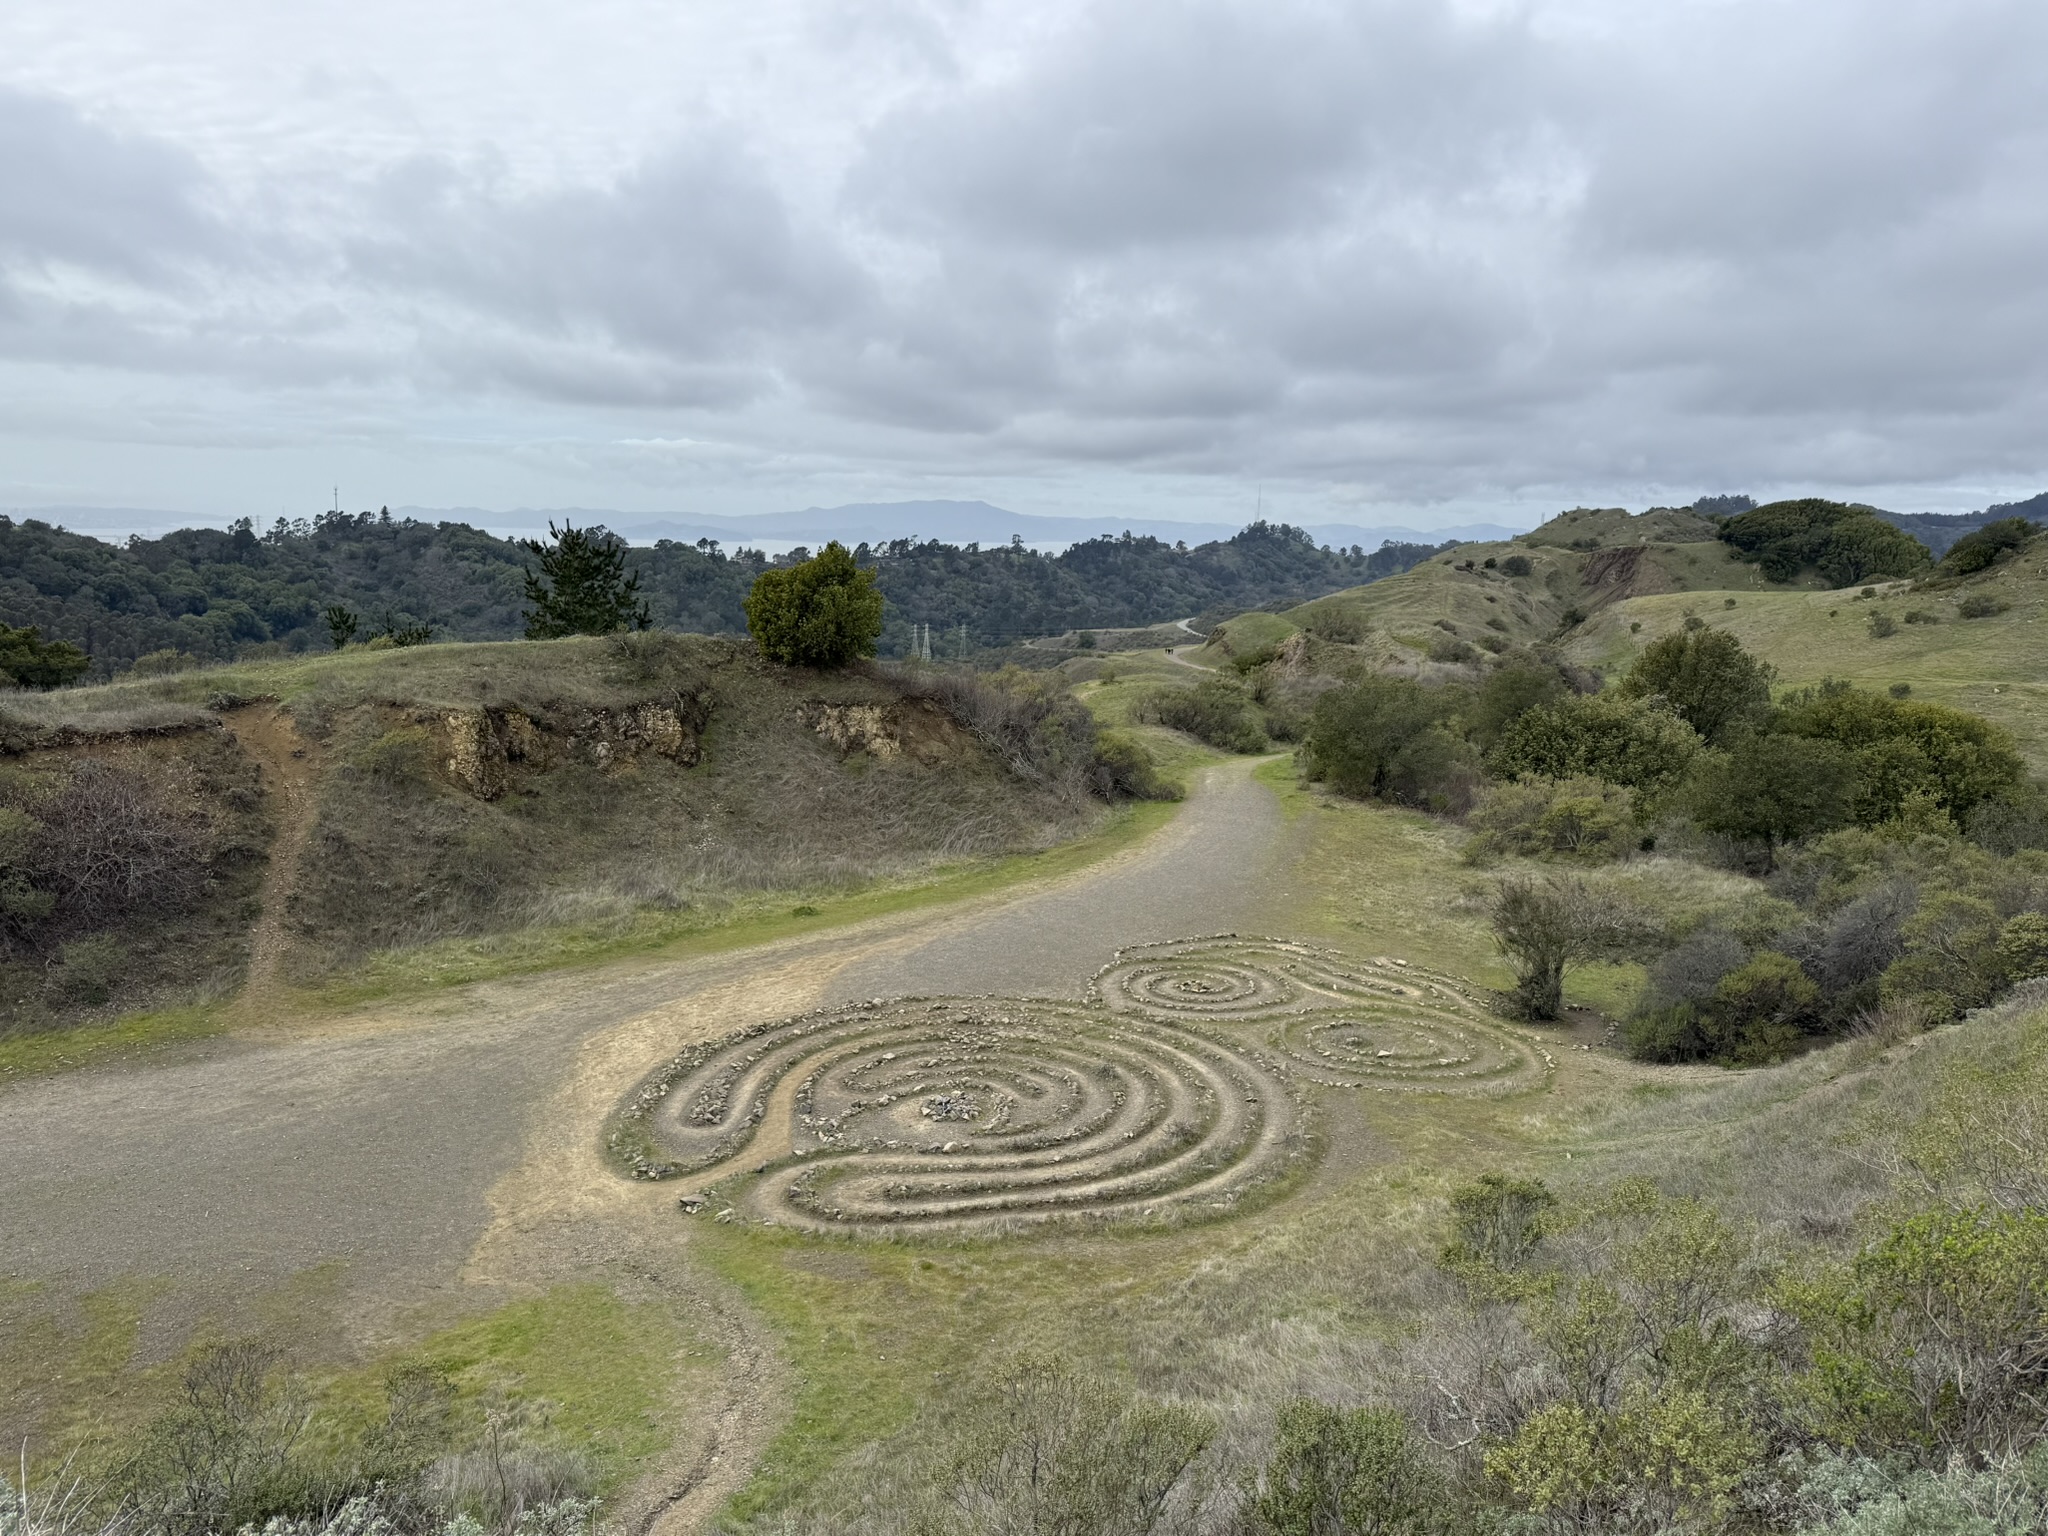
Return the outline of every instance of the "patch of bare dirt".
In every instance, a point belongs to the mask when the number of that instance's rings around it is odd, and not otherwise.
[[[272,799],[276,825],[260,895],[260,911],[250,935],[248,964],[240,1002],[250,1008],[280,990],[289,940],[286,920],[290,895],[294,888],[315,816],[314,787],[318,771],[317,746],[300,738],[286,711],[261,703],[223,715],[224,724],[242,750],[258,763],[266,796]]]

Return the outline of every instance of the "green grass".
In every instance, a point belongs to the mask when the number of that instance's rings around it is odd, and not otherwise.
[[[36,1286],[0,1284],[0,1426],[28,1441],[39,1463],[77,1452],[84,1471],[120,1455],[133,1434],[170,1403],[189,1354],[212,1338],[254,1335],[285,1345],[290,1367],[304,1377],[315,1416],[313,1450],[333,1452],[376,1423],[384,1409],[383,1382],[394,1365],[417,1360],[446,1370],[473,1417],[494,1401],[524,1405],[532,1440],[574,1453],[588,1464],[602,1493],[614,1491],[671,1441],[688,1398],[713,1374],[717,1358],[662,1301],[626,1301],[602,1283],[569,1283],[458,1322],[354,1364],[335,1363],[336,1268],[320,1266],[289,1279],[230,1316],[201,1327],[184,1347],[165,1358],[137,1348],[148,1307],[166,1287],[145,1277],[132,1277],[60,1305]]]
[[[1278,614],[1252,611],[1237,615],[1212,629],[1204,653],[1204,659],[1246,655],[1279,644],[1299,629],[1298,624]]]
[[[79,1067],[93,1066],[164,1046],[221,1034],[230,1026],[225,1009],[217,1004],[130,1014],[111,1021],[0,1039],[0,1081]]]
[[[1881,691],[1898,682],[1910,686],[1913,696],[1970,710],[2007,728],[2036,769],[2048,768],[2048,565],[2048,552],[2033,550],[1984,577],[1941,590],[1908,591],[1904,583],[1881,584],[1882,597],[1861,600],[1856,589],[1825,591],[1776,590],[1736,593],[1732,608],[1721,594],[1669,594],[1628,599],[1595,616],[1569,644],[1571,658],[1620,676],[1647,643],[1681,626],[1689,612],[1716,629],[1724,629],[1778,669],[1780,687],[1810,686],[1831,677]],[[2007,613],[1965,621],[1956,615],[1960,599],[1983,592],[2012,604]],[[1866,620],[1872,611],[1887,613],[1898,625],[1896,633],[1883,639],[1872,637]],[[1933,615],[1940,623],[1906,624],[1909,609]]]
[[[332,1397],[362,1396],[398,1358],[438,1365],[453,1377],[464,1400],[477,1405],[495,1396],[548,1405],[545,1440],[588,1458],[603,1492],[615,1489],[648,1458],[662,1451],[673,1432],[678,1389],[707,1374],[716,1361],[709,1349],[692,1341],[673,1315],[658,1302],[627,1302],[601,1284],[583,1283],[557,1286],[539,1297],[502,1306],[485,1315],[431,1335],[401,1354],[335,1380],[327,1390]]]

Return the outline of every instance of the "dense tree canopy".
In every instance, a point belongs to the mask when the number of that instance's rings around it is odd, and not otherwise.
[[[226,660],[262,647],[294,652],[329,648],[331,607],[401,630],[431,623],[440,636],[460,640],[511,639],[524,633],[529,555],[520,544],[459,523],[428,523],[369,512],[278,523],[261,535],[248,521],[228,530],[192,529],[115,545],[38,522],[0,518],[0,623],[39,627],[43,638],[80,645],[103,677],[146,654],[176,651],[200,660]],[[1257,523],[1229,540],[1184,549],[1147,538],[1092,539],[1053,557],[1015,546],[987,549],[905,541],[855,552],[860,563],[873,568],[892,612],[879,648],[906,653],[913,622],[956,636],[960,625],[975,648],[1070,629],[1142,625],[1196,614],[1288,605],[1406,569],[1432,552],[1427,545],[1389,545],[1377,552],[1325,550],[1296,530]],[[810,558],[806,549],[780,557],[665,540],[630,551],[653,625],[668,629],[736,635],[746,628],[743,602],[759,574]]]
[[[84,673],[90,665],[89,658],[77,647],[61,641],[44,641],[36,627],[12,628],[0,622],[0,686],[53,688],[75,679]]]
[[[1768,503],[1724,522],[1719,536],[1758,563],[1768,580],[1790,581],[1806,570],[1816,570],[1831,586],[1844,587],[1875,577],[1899,577],[1915,574],[1929,563],[1928,549],[1907,533],[1880,518],[1874,509],[1813,498]]]

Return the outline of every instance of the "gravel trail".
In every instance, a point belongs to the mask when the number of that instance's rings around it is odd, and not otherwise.
[[[312,1022],[288,1020],[158,1061],[17,1082],[0,1090],[0,1277],[74,1292],[134,1274],[162,1277],[184,1314],[233,1317],[242,1303],[315,1265],[340,1261],[343,1331],[362,1348],[394,1335],[406,1310],[439,1299],[456,1304],[614,1265],[662,1273],[714,1317],[732,1363],[718,1403],[704,1404],[678,1445],[647,1521],[664,1536],[684,1536],[733,1490],[779,1423],[783,1380],[769,1341],[688,1263],[688,1224],[665,1220],[668,1192],[615,1178],[597,1155],[600,1122],[640,1075],[681,1044],[814,1006],[869,997],[945,992],[1076,997],[1120,945],[1260,925],[1259,913],[1284,892],[1287,832],[1273,797],[1241,759],[1208,770],[1173,823],[1144,843],[1069,878],[972,902],[711,958],[642,962],[485,984]]]

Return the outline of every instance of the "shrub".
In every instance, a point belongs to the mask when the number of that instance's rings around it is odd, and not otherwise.
[[[1996,948],[1996,964],[2008,984],[2048,975],[2048,916],[2036,911],[2025,911],[2010,917],[2001,929]]]
[[[1773,669],[1750,656],[1732,634],[1704,628],[1678,630],[1647,645],[1623,681],[1619,691],[1629,697],[1658,697],[1709,744],[1722,744],[1733,730],[1757,720],[1768,710]]]
[[[2015,517],[1992,523],[1966,534],[1951,546],[1941,563],[1943,571],[1956,575],[1969,575],[1987,568],[2008,552],[2022,547],[2039,530],[2030,521]]]
[[[1472,844],[1474,854],[1564,855],[1591,860],[1614,857],[1632,847],[1637,837],[1629,789],[1586,776],[1562,781],[1533,777],[1487,789],[1468,819],[1479,835]]]
[[[1063,1361],[1029,1358],[1011,1364],[987,1384],[982,1412],[953,1430],[940,1480],[955,1513],[945,1527],[1010,1532],[1116,1532],[1139,1536],[1159,1529],[1158,1517],[1215,1432],[1213,1422],[1193,1407],[1145,1401],[1084,1377]],[[980,1517],[970,1528],[957,1524],[962,1509]]]
[[[1445,1503],[1448,1488],[1429,1453],[1401,1414],[1390,1409],[1365,1407],[1344,1410],[1304,1398],[1279,1410],[1277,1444],[1250,1499],[1251,1530],[1270,1536],[1328,1536],[1332,1533],[1376,1533],[1380,1536],[1421,1536],[1450,1529]]]
[[[186,810],[191,787],[162,769],[101,758],[75,760],[55,781],[19,778],[0,785],[0,854],[8,854],[7,867],[0,871],[0,924],[38,943],[92,933],[127,917],[179,912],[197,897],[206,880],[206,827]]]
[[[1493,669],[1478,686],[1464,709],[1466,729],[1473,743],[1483,751],[1491,751],[1505,730],[1529,711],[1555,703],[1572,691],[1556,667],[1520,659]]]
[[[1959,822],[1965,821],[1979,803],[2014,791],[2022,782],[2025,766],[2009,733],[1980,717],[1938,704],[1891,698],[1838,684],[1828,684],[1788,701],[1775,726],[1779,731],[1838,744],[1851,752],[1857,781],[1851,815],[1860,825],[1873,826],[1898,818],[1909,796],[1922,793]]]
[[[1749,959],[1749,948],[1738,937],[1720,929],[1707,929],[1693,934],[1657,958],[1649,967],[1645,998],[1646,1012],[1680,1003],[1696,1003],[1710,997],[1723,978],[1741,967]]]
[[[1344,607],[1334,603],[1317,603],[1295,613],[1302,629],[1313,636],[1330,642],[1355,645],[1364,641],[1372,630],[1364,615],[1357,610]]]
[[[1500,1270],[1516,1269],[1527,1263],[1554,1220],[1558,1200],[1542,1181],[1489,1173],[1451,1193],[1452,1235],[1441,1256],[1444,1263],[1455,1270],[1476,1264]]]
[[[1918,891],[1909,880],[1887,881],[1844,905],[1828,920],[1807,966],[1831,1001],[1831,1011],[1840,1018],[1876,1003],[1876,983],[1903,951],[1903,928],[1918,906]]]
[[[1173,729],[1181,730],[1208,744],[1232,752],[1253,753],[1265,750],[1268,744],[1254,701],[1242,687],[1225,678],[1204,680],[1193,688],[1169,688],[1156,691],[1144,706],[1151,718]]]
[[[1702,1010],[1707,1022],[1706,1037],[1709,1053],[1740,1064],[1758,1065],[1781,1058],[1818,1025],[1821,996],[1818,986],[1787,955],[1765,950],[1722,979]]]
[[[1791,1405],[1803,1428],[1842,1447],[1878,1454],[1903,1450],[1972,1457],[2010,1454],[2038,1436],[2048,1405],[2048,1377],[2042,1366],[2041,1320],[2048,1315],[2048,1212],[1936,1209],[1900,1218],[1850,1260],[1783,1287],[1777,1301],[1803,1328],[1813,1365],[1791,1384]]]
[[[1427,656],[1432,661],[1442,663],[1467,663],[1478,660],[1478,651],[1469,643],[1448,633],[1430,636],[1427,647]]]
[[[1095,739],[1094,760],[1100,791],[1104,798],[1120,795],[1136,799],[1172,801],[1182,799],[1184,792],[1180,785],[1162,777],[1152,756],[1143,743],[1132,737],[1118,733],[1103,732]]]
[[[51,689],[72,681],[90,669],[90,660],[86,653],[66,641],[43,641],[38,627],[12,628],[0,622],[0,685],[27,688]]]
[[[1515,1005],[1525,1017],[1540,1020],[1556,1019],[1561,1012],[1563,980],[1568,967],[1595,960],[1619,958],[1638,950],[1657,929],[1648,914],[1576,877],[1547,876],[1542,878],[1512,877],[1500,881],[1491,903],[1490,918],[1496,944],[1516,970]]]
[[[1995,616],[2008,610],[2010,604],[1987,593],[1974,593],[1962,600],[1958,607],[1959,616],[1964,619],[1977,619]]]
[[[908,697],[931,699],[993,752],[1019,778],[1077,796],[1111,794],[1120,768],[1138,772],[1131,752],[1114,748],[1106,766],[1098,757],[1099,737],[1093,717],[1068,691],[1056,675],[1009,668],[991,675],[953,668],[900,671],[892,668],[889,675]]]
[[[1594,777],[1636,790],[1642,798],[1655,798],[1674,787],[1700,750],[1698,734],[1674,715],[1645,701],[1595,696],[1561,698],[1549,705],[1526,711],[1504,729],[1488,758],[1488,766],[1499,776],[1538,775],[1555,779]]]
[[[1376,798],[1439,810],[1463,810],[1478,780],[1465,744],[1442,726],[1441,718],[1451,700],[1406,678],[1376,675],[1322,695],[1311,714],[1304,750],[1304,764],[1309,778],[1326,782],[1339,793],[1356,798]]]
[[[2004,925],[1991,902],[1956,890],[1931,894],[1902,929],[1903,953],[1884,974],[1883,987],[1886,997],[1918,1002],[1938,1022],[1987,1003],[2002,990],[2008,979],[1998,951]]]
[[[1888,614],[1881,610],[1874,610],[1868,615],[1867,624],[1868,631],[1872,638],[1882,639],[1890,637],[1897,632],[1897,624]]]
[[[1639,1059],[1669,1062],[1710,1059],[1733,1065],[1759,1065],[1785,1057],[1822,1024],[1821,991],[1789,956],[1766,949],[1724,974],[1705,996],[1670,1002],[1643,1010],[1624,1025],[1624,1044]]]
[[[755,582],[744,604],[749,627],[763,656],[780,664],[828,668],[843,666],[857,658],[874,655],[882,627],[884,603],[873,571],[860,568],[845,547],[833,540],[817,556],[793,566],[765,571]]]
[[[1533,573],[1533,563],[1529,557],[1519,554],[1508,556],[1502,560],[1500,567],[1503,574],[1511,578],[1521,578],[1529,576]]]

